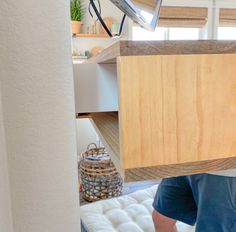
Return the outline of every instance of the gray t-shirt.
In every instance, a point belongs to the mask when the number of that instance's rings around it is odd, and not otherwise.
[[[236,177],[236,169],[231,169],[227,170],[214,172],[207,172],[210,174],[223,176],[232,177]]]

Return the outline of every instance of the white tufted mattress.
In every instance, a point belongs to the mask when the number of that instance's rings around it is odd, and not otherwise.
[[[157,185],[150,188],[143,190],[138,191],[127,195],[116,198],[100,201],[86,205],[81,207],[81,216],[82,222],[88,232],[155,232],[154,228],[151,215],[152,209],[153,211],[152,205],[156,190],[158,186]],[[182,223],[178,222],[177,224],[178,232],[195,232],[194,228]]]

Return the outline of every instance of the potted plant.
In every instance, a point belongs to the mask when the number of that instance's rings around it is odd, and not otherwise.
[[[76,34],[80,33],[81,28],[82,24],[83,11],[83,7],[82,6],[81,0],[71,0],[70,4],[71,16],[71,26],[72,34]]]

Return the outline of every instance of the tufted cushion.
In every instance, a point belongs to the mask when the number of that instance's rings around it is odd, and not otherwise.
[[[150,188],[143,190],[138,191],[125,196],[101,201],[89,204],[81,207],[81,218],[83,223],[88,231],[89,232],[155,232],[154,228],[151,215],[153,209],[152,206],[153,201],[156,191],[157,185]],[[179,232],[193,232],[194,228],[179,222],[178,221],[177,226]]]

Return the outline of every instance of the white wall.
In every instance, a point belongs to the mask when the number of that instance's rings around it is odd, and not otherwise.
[[[2,91],[1,80],[0,83],[0,231],[3,232],[13,232],[13,225],[11,207],[11,201],[10,192],[9,179],[7,159],[6,143],[5,138],[4,121],[3,117],[2,98]],[[0,7],[0,63],[0,79],[3,74],[4,62],[5,57],[7,52],[7,39],[5,35],[7,32],[7,25],[4,23],[7,12],[4,11],[3,7]]]
[[[78,140],[78,156],[87,149],[87,146],[91,143],[96,143],[98,146],[99,144],[99,139],[97,135],[95,130],[90,122],[90,120],[88,119],[78,119],[77,122]]]
[[[0,6],[1,24],[6,24],[7,29],[4,33],[4,40],[1,34],[0,47],[6,48],[1,56],[0,69],[0,79],[2,86],[2,97],[6,136],[12,208],[14,227],[14,232],[80,232],[79,205],[79,200],[77,180],[75,121],[74,101],[70,39],[70,26],[69,1],[60,1],[46,0],[37,1],[27,0],[22,1],[8,0],[2,0]],[[6,232],[9,230],[0,230]]]
[[[7,160],[7,156],[5,142],[5,136],[3,122],[2,102],[1,99],[1,88],[0,90],[0,231],[3,232],[13,232],[13,225],[11,211],[11,201],[10,197],[9,180],[8,171]],[[0,61],[1,59],[2,58],[0,54]]]
[[[85,150],[88,144],[92,142],[98,142],[96,133],[88,119],[87,121],[86,119],[77,121],[78,140],[78,155]],[[98,46],[107,47],[111,46],[114,43],[118,41],[118,39],[110,38],[72,38],[73,47],[76,52],[83,52],[86,50],[90,50],[94,47]],[[102,17],[106,17],[108,16],[113,17],[116,21],[120,23],[124,14],[112,3],[108,0],[100,0],[102,8]],[[86,28],[92,23],[92,19],[90,15],[87,10],[89,1],[87,0],[83,0],[85,5],[86,13],[83,20],[84,23],[83,28],[83,33],[86,33]],[[124,26],[123,35],[123,39],[127,38],[129,33],[128,27],[129,21],[127,17]]]

